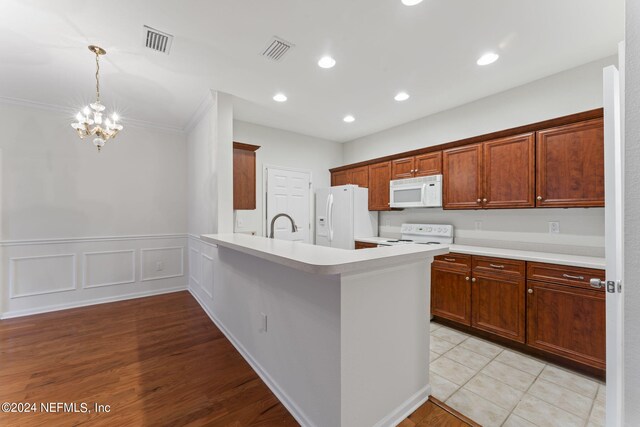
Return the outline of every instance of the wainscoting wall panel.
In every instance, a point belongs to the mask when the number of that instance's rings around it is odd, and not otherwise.
[[[187,289],[188,280],[188,266],[185,251],[187,244],[187,234],[172,234],[168,235],[118,236],[89,238],[51,239],[0,242],[2,272],[0,294],[0,318],[7,318],[170,292]]]
[[[132,283],[136,282],[135,254],[135,250],[108,251],[94,252],[84,253],[83,272],[83,288],[117,285]]]
[[[217,251],[217,246],[201,240],[199,236],[189,235],[188,239],[189,251],[189,263],[190,267],[189,288],[192,293],[196,293],[199,300],[204,302],[208,307],[212,308],[213,301],[215,297],[216,267]]]
[[[18,298],[76,290],[76,254],[52,254],[44,255],[17,257],[9,257],[9,278],[10,298]]]

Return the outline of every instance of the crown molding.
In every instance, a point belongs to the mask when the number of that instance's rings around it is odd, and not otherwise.
[[[201,120],[215,105],[215,97],[210,89],[203,98],[187,123],[183,129],[183,131],[187,133],[191,131]]]
[[[71,108],[63,106],[18,98],[0,96],[0,104],[38,109],[65,114],[72,116],[77,111]],[[130,126],[153,130],[159,130],[169,132],[182,134],[186,132],[184,128],[174,127],[143,120],[126,117],[123,122],[126,126]]]

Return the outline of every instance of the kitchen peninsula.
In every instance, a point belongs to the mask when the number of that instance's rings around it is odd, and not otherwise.
[[[212,248],[213,268],[212,305],[207,312],[302,425],[314,426],[395,426],[430,395],[429,375],[429,310],[430,266],[434,256],[448,253],[448,246],[408,245],[353,251],[239,234],[202,235]]]

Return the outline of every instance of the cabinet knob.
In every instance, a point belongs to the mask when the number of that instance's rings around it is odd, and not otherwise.
[[[483,198],[483,202],[486,203],[488,200],[485,198]]]
[[[482,200],[479,198],[477,199],[477,203],[481,203]]]
[[[529,288],[531,289],[528,289],[528,293],[531,294],[533,293],[533,289]]]
[[[468,277],[465,277],[465,280],[468,281],[470,280],[470,277],[466,276]]]
[[[537,200],[539,201],[543,200],[542,196],[537,196]]]
[[[472,278],[471,280],[472,282],[476,282],[476,278]]]

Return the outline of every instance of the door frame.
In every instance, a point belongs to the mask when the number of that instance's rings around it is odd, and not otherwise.
[[[309,175],[309,222],[310,226],[309,233],[309,244],[315,244],[315,227],[314,223],[315,203],[313,189],[313,175],[311,170],[298,168],[280,166],[271,164],[263,164],[262,177],[262,209],[263,213],[262,217],[263,225],[263,236],[268,238],[269,230],[267,206],[268,194],[268,169],[275,169],[293,172],[306,173]]]

